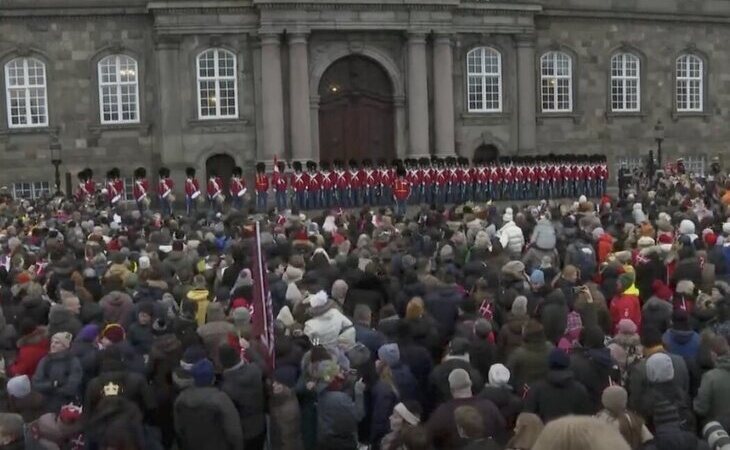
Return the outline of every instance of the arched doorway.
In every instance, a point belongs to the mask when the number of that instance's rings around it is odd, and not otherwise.
[[[211,172],[215,172],[223,181],[223,192],[227,194],[228,190],[229,181],[231,177],[233,168],[236,164],[234,158],[227,154],[216,154],[209,157],[206,161],[206,182],[210,176]]]
[[[320,105],[319,112],[320,160],[332,161],[334,158],[344,160],[370,158],[374,161],[380,158],[393,159],[395,155],[393,88],[387,72],[376,62],[363,56],[351,55],[335,61],[323,74],[319,86]]]
[[[499,151],[497,147],[493,144],[482,144],[474,151],[473,160],[475,163],[494,162],[498,159],[499,155]]]

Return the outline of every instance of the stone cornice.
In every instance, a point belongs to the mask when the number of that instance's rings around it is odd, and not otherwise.
[[[637,11],[622,11],[579,9],[562,9],[546,8],[538,15],[551,18],[571,18],[589,20],[636,20],[654,22],[711,23],[725,24],[730,23],[730,11],[727,15],[719,14],[713,15],[678,13],[664,13]]]

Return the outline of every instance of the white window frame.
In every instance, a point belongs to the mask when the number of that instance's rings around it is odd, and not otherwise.
[[[47,72],[45,63],[37,58],[29,57],[19,57],[8,61],[5,65],[5,79],[7,114],[7,122],[9,128],[24,128],[47,127],[49,114],[48,109]],[[12,101],[12,97],[11,93],[16,91],[20,92],[25,105],[25,116],[26,123],[20,123],[14,124],[11,105]],[[33,123],[33,116],[31,112],[31,90],[36,90],[38,89],[42,90],[43,104],[43,120],[37,123]],[[42,84],[30,84],[29,67],[30,61],[38,65],[42,71]],[[11,86],[10,67],[17,62],[21,62],[22,75],[20,80],[22,84]]]
[[[610,104],[612,112],[640,112],[641,108],[641,60],[636,54],[626,52],[616,54],[611,58],[610,77]],[[636,103],[635,107],[629,107],[629,95],[628,88],[633,80],[636,85]],[[614,99],[614,81],[620,86],[622,92],[621,97],[615,104]],[[636,62],[636,70],[635,75],[628,75],[628,67],[630,62]],[[614,74],[614,63],[619,61],[618,74]]]
[[[484,47],[477,47],[469,51],[466,56],[467,74],[467,108],[468,112],[479,113],[487,113],[502,112],[503,103],[502,73],[502,60],[501,53],[497,50],[491,47],[482,46]],[[481,95],[477,102],[482,104],[481,108],[471,107],[472,85],[470,81],[475,78],[479,83],[481,87]],[[494,101],[487,99],[487,86],[496,79],[497,91],[497,108],[491,108],[486,106]],[[479,71],[470,71],[470,57],[477,54]],[[487,58],[496,57],[496,71],[488,71],[487,66]],[[474,95],[478,95],[475,91]]]
[[[42,197],[44,193],[51,195],[52,193],[51,183],[48,181],[19,181],[12,184],[12,197],[17,200],[19,199],[34,200]],[[19,197],[18,192],[20,191],[26,192],[30,195],[22,197]]]
[[[97,64],[99,100],[99,111],[101,124],[117,124],[140,123],[139,86],[139,73],[137,61],[131,56],[124,54],[116,54],[104,57]],[[133,99],[134,103],[134,119],[123,119],[123,106],[124,104],[122,91],[124,87],[134,87]],[[111,105],[116,106],[116,111],[117,119],[105,119],[104,102],[104,88],[111,88]],[[108,60],[114,62],[111,66],[115,76],[115,81],[104,81],[102,69]],[[127,66],[133,67],[124,70],[132,70],[133,81],[122,81],[122,76],[127,74],[122,74],[122,62],[125,62]]]
[[[549,51],[540,56],[540,104],[542,112],[548,113],[573,112],[573,58],[568,53],[561,51]],[[559,100],[559,85],[561,80],[567,80],[568,108],[561,108]],[[568,74],[558,74],[558,63],[563,57],[567,60]],[[545,89],[546,83],[555,85],[552,94],[547,93]],[[550,103],[554,104],[552,108],[546,108],[545,105]]]
[[[676,108],[678,112],[704,112],[704,63],[703,59],[696,55],[691,53],[686,53],[679,56],[676,61],[675,68],[675,94]],[[690,89],[697,89],[699,101],[699,107],[691,107],[691,98]],[[699,76],[693,76],[690,67],[692,63],[697,63]],[[685,94],[680,94],[680,84],[685,83]],[[684,72],[682,75],[680,64],[684,64]],[[690,86],[696,82],[696,87]],[[683,103],[686,107],[680,107]]]
[[[124,178],[123,177],[124,189],[122,197],[124,201],[129,201],[134,200],[134,189],[135,179],[132,177],[128,177]]]
[[[238,118],[237,62],[236,54],[228,50],[221,48],[208,48],[200,53],[196,58],[196,81],[198,118],[201,120],[210,120],[226,118]],[[213,82],[215,89],[215,99],[220,100],[221,84],[224,82],[230,82],[233,81],[234,103],[234,114],[221,114],[221,102],[216,100],[215,110],[215,114],[203,115],[203,111],[201,91],[201,86],[203,82]],[[201,76],[201,59],[209,52],[214,52],[214,76]],[[232,58],[233,66],[233,76],[220,75],[220,57],[222,53],[228,55]]]

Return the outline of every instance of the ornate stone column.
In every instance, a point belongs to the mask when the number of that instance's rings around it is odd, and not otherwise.
[[[160,109],[160,132],[158,137],[160,144],[160,157],[163,165],[178,164],[184,164],[184,153],[182,145],[182,107],[180,99],[179,58],[179,46],[180,42],[177,36],[164,36],[157,36],[156,48],[157,64],[159,72],[159,79],[164,81],[158,84],[160,104],[165,106]]]
[[[429,154],[428,105],[426,47],[425,33],[409,33],[408,38],[408,86],[407,93],[409,140],[409,155],[412,156]]]
[[[284,156],[284,123],[282,77],[281,62],[280,35],[276,33],[260,33],[261,47],[262,102],[263,134],[263,152],[266,160],[273,160],[275,155]]]
[[[535,93],[536,89],[535,80],[535,36],[532,34],[517,34],[514,38],[517,55],[517,72],[518,84],[517,88],[518,98],[518,151],[522,153],[533,153],[536,148],[536,104]]]
[[[313,154],[311,132],[310,105],[309,76],[307,35],[303,33],[293,33],[288,35],[289,55],[289,105],[291,134],[292,156],[294,160],[316,159]]]
[[[453,78],[452,40],[450,35],[442,33],[435,33],[434,40],[433,71],[434,83],[434,114],[435,136],[435,153],[441,155],[451,155],[455,154],[454,117]]]

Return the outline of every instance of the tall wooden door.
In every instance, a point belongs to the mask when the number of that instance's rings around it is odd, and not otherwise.
[[[228,193],[229,182],[232,175],[232,171],[235,165],[235,160],[229,154],[216,154],[208,158],[206,162],[206,178],[205,182],[207,183],[207,180],[210,176],[211,172],[215,172],[222,180],[223,184],[223,192]]]
[[[325,161],[371,158],[375,161],[380,158],[391,159],[395,157],[394,111],[392,89],[388,75],[381,66],[371,59],[353,55],[341,59],[332,64],[324,73],[319,86],[320,106],[319,112],[320,160]]]

